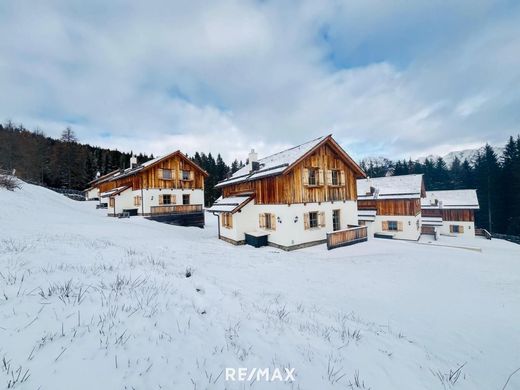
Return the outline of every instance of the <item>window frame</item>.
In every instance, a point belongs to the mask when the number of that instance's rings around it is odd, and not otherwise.
[[[190,194],[182,194],[182,204],[185,205],[189,205],[190,203]],[[186,204],[185,199],[187,199],[187,203]]]
[[[341,230],[341,210],[339,209],[334,209],[336,210],[332,210],[332,217],[333,231],[337,231]]]
[[[173,180],[173,170],[169,169],[163,169],[165,168],[161,169],[161,179],[164,180]],[[169,177],[165,177],[165,172],[167,172],[169,173]]]
[[[311,211],[308,213],[309,217],[309,229],[316,229],[320,227],[319,224],[319,212],[317,211]],[[313,215],[315,216],[313,219]],[[313,222],[314,220],[314,224],[313,226]]]
[[[162,194],[162,205],[172,205],[172,195],[170,194]],[[168,201],[165,200],[168,199]]]
[[[191,179],[191,175],[190,170],[186,170],[184,168],[181,172],[181,180],[184,181],[190,181]]]
[[[399,226],[398,221],[394,220],[389,220],[388,222],[387,220],[387,225],[388,231],[395,231],[395,232],[399,231]]]
[[[317,168],[311,168],[313,167],[309,168],[308,169],[308,186],[317,186],[318,184],[318,176],[319,176],[318,172],[319,172]],[[312,181],[311,179],[312,177]]]
[[[331,172],[331,181],[330,185],[333,186],[340,186],[341,179],[340,176],[341,175],[339,170],[335,169],[332,169]]]

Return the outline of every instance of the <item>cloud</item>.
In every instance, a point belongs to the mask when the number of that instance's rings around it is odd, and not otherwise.
[[[218,2],[89,2],[75,3],[60,1],[47,3],[7,2],[0,4],[0,33],[5,38],[0,43],[0,118],[39,127],[54,136],[70,123],[82,141],[125,150],[162,154],[172,149],[221,153],[229,161],[236,157],[245,159],[250,146],[258,149],[261,155],[330,132],[357,158],[378,153],[393,157],[416,156],[482,142],[503,143],[507,136],[518,131],[520,92],[520,7],[512,2],[417,2],[345,1],[264,2],[231,0]]]

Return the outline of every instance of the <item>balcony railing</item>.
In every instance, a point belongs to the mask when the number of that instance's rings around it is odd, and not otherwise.
[[[354,226],[350,225],[347,229],[327,233],[327,249],[332,249],[344,246],[351,245],[355,244],[360,242],[367,241],[367,226]]]
[[[189,205],[171,205],[151,206],[151,215],[170,214],[185,214],[201,212],[203,211],[203,204],[191,204]]]

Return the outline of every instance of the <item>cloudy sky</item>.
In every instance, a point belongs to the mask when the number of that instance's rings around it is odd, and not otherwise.
[[[171,150],[221,152],[226,160],[246,157],[248,149],[255,146],[261,156],[330,132],[356,159],[366,156],[411,157],[475,147],[485,142],[502,145],[508,135],[520,133],[520,1],[426,0],[195,1],[40,1],[0,1],[0,121],[12,120],[55,137],[67,126],[73,127],[82,142],[159,155]]]

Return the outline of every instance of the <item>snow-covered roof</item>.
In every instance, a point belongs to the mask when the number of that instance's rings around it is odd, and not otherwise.
[[[442,226],[443,224],[443,218],[441,217],[423,217],[425,216],[421,217],[421,221],[422,225],[429,226]]]
[[[119,194],[120,193],[131,187],[129,186],[121,186],[105,192],[100,193],[99,195],[103,198],[108,197]]]
[[[238,211],[244,206],[252,199],[251,195],[242,195],[244,196],[223,197],[219,197],[209,209],[206,210],[209,212],[215,212],[219,213],[224,212],[228,212],[233,213]]]
[[[428,209],[444,208],[445,209],[479,209],[479,204],[477,194],[475,189],[465,189],[461,190],[450,190],[428,191],[426,193],[426,198],[421,200],[421,208]]]
[[[358,179],[357,182],[357,188],[358,200],[385,199],[410,199],[421,198],[423,191],[423,174],[413,174],[411,175],[392,176],[376,178]]]
[[[278,175],[282,173],[285,169],[294,163],[310,151],[326,138],[326,136],[322,136],[292,148],[271,155],[258,160],[259,166],[259,170],[251,171],[250,163],[233,174],[230,178],[220,182],[216,187],[219,187],[241,182],[255,180],[259,179],[263,177]]]
[[[376,210],[358,210],[358,220],[363,221],[375,221],[376,215],[377,214]]]

